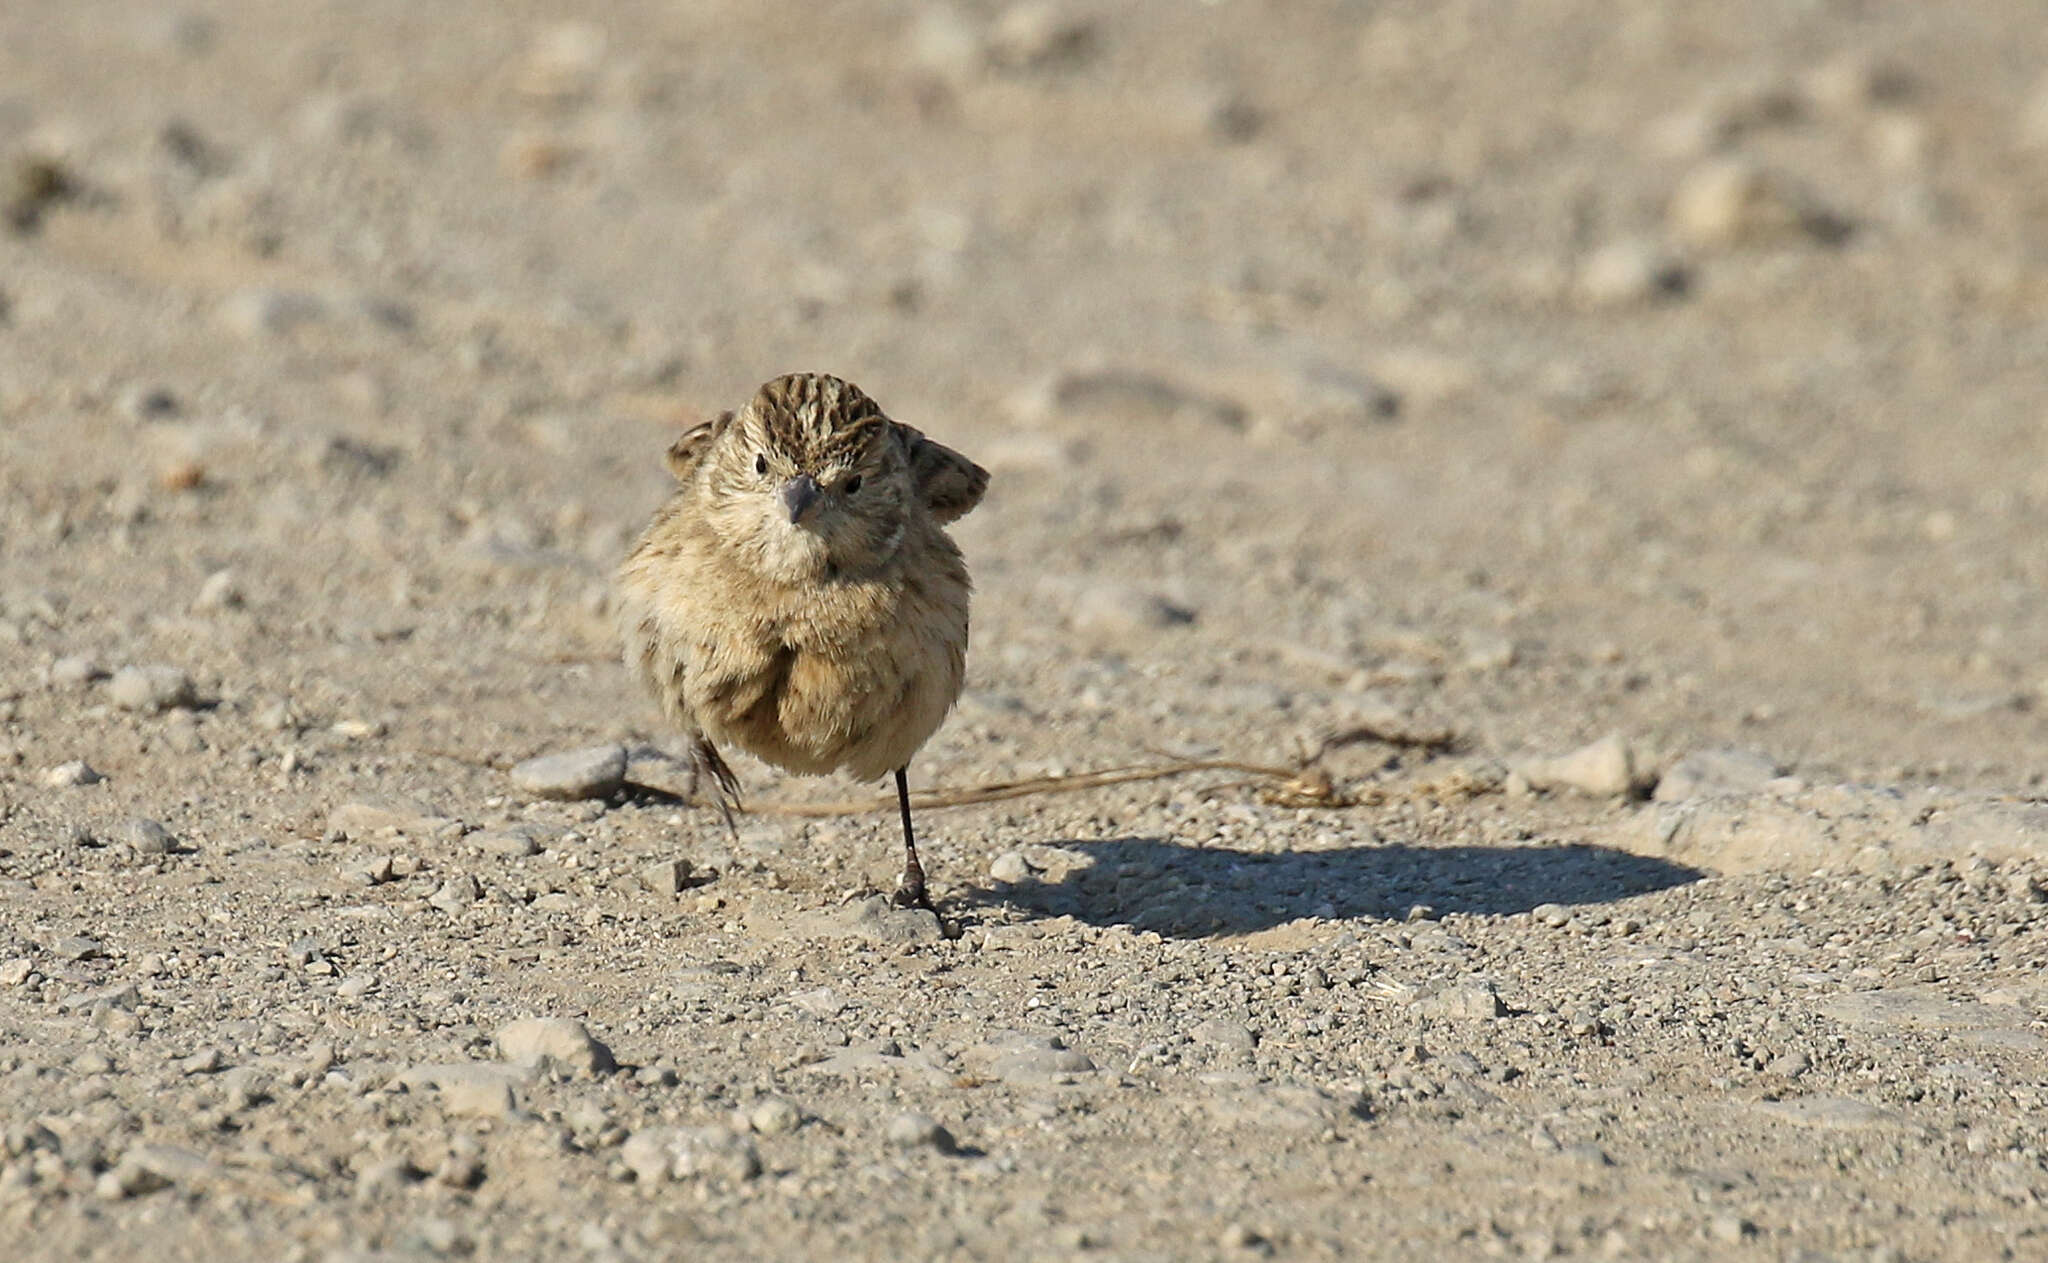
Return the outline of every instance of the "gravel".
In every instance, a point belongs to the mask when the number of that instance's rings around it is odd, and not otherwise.
[[[1925,6],[1694,6],[1678,18],[1581,6],[1013,4],[816,5],[797,33],[729,0],[552,17],[484,4],[365,23],[354,6],[205,5],[203,17],[114,1],[0,8],[0,245],[0,1205],[13,1258],[1249,1257],[1943,1259],[2026,1255],[2048,1187],[2046,590],[2038,231],[2048,33],[2017,0]],[[897,416],[996,469],[988,502],[952,528],[977,585],[966,697],[909,769],[938,915],[888,906],[902,854],[890,786],[798,778],[735,756],[745,805],[734,837],[619,662],[609,573],[671,485],[662,446],[783,368],[851,373]],[[1129,780],[1006,793],[1108,768]]]

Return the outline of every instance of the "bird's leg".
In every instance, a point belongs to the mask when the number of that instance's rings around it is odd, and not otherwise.
[[[732,839],[737,842],[738,836],[734,813],[739,804],[739,784],[737,778],[717,750],[707,739],[700,736],[692,744],[691,761],[699,786],[707,779],[711,782],[711,793],[719,808],[724,822]]]
[[[898,889],[892,897],[892,903],[900,907],[916,907],[935,912],[927,894],[924,873],[916,851],[905,769],[900,767],[894,772],[905,847],[905,865]]]

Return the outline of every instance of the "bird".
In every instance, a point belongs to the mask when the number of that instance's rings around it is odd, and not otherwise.
[[[710,782],[729,830],[741,789],[722,751],[736,748],[797,775],[843,772],[866,781],[893,775],[906,859],[893,904],[932,910],[908,801],[908,765],[956,704],[965,678],[971,584],[965,558],[944,528],[981,503],[990,475],[971,459],[889,416],[857,385],[826,373],[794,373],[766,381],[744,407],[688,429],[667,449],[666,464],[678,484],[619,565],[617,581],[623,659],[686,739],[699,784]]]

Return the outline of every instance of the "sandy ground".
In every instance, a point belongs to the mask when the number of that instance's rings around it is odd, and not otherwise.
[[[110,3],[0,7],[0,1226],[11,1258],[1590,1258],[1971,1259],[2048,1256],[2048,806],[2048,533],[2048,27],[2024,0],[1672,3],[618,4]],[[897,855],[888,813],[793,814],[876,791],[740,766],[754,805],[735,838],[689,801],[654,712],[617,666],[607,575],[667,483],[658,455],[679,426],[794,368],[835,372],[996,473],[988,501],[955,529],[979,583],[968,696],[913,770],[920,786],[959,787],[1182,759],[1254,765],[923,813],[941,920],[879,908]],[[581,782],[523,759],[596,749]]]

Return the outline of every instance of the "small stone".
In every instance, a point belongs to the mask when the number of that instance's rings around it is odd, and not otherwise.
[[[640,867],[635,874],[639,883],[648,890],[658,895],[673,897],[680,894],[687,886],[693,868],[688,860],[680,859],[665,859]]]
[[[326,831],[331,837],[355,840],[366,840],[386,829],[416,837],[436,836],[454,823],[430,805],[416,800],[396,798],[382,798],[347,802],[332,809],[327,816]]]
[[[193,604],[194,610],[204,612],[240,608],[244,603],[245,598],[231,571],[220,570],[211,573],[202,584]]]
[[[1759,792],[1782,772],[1776,761],[1759,752],[1737,749],[1709,749],[1688,753],[1659,779],[1652,798],[1659,802],[1677,802],[1692,798],[1746,794]]]
[[[53,788],[68,788],[96,784],[103,780],[103,776],[82,760],[72,760],[48,769],[43,776],[45,784]]]
[[[496,1119],[512,1117],[518,1110],[517,1100],[511,1085],[503,1080],[452,1078],[439,1083],[439,1094],[444,1111],[451,1116]]]
[[[344,979],[336,988],[335,994],[338,998],[351,1000],[358,999],[376,989],[378,982],[374,976],[365,974],[356,974]]]
[[[122,823],[114,832],[114,841],[131,848],[139,855],[165,855],[175,850],[175,842],[171,834],[160,822],[145,817],[131,817]]]
[[[1709,1222],[1709,1234],[1715,1241],[1728,1244],[1737,1244],[1756,1234],[1756,1226],[1750,1221],[1731,1212],[1714,1216]]]
[[[1560,928],[1570,921],[1570,912],[1558,903],[1544,903],[1532,908],[1530,912],[1531,917],[1539,923],[1552,928]]]
[[[994,880],[1010,884],[1019,884],[1030,880],[1038,873],[1020,851],[1011,850],[1000,854],[990,865],[989,874]]]
[[[642,1185],[654,1185],[670,1180],[699,1178],[716,1183],[737,1184],[757,1177],[762,1169],[758,1154],[750,1140],[721,1127],[654,1127],[633,1133],[620,1148],[620,1160]]]
[[[0,964],[0,986],[19,986],[24,984],[33,972],[33,961],[26,957],[14,957]]]
[[[1005,9],[993,25],[985,47],[989,62],[997,67],[1014,70],[1041,69],[1077,63],[1086,58],[1094,43],[1095,29],[1089,18],[1063,11],[1059,5],[1038,0],[1028,0]]]
[[[343,872],[350,879],[365,885],[374,886],[387,883],[395,879],[394,865],[391,856],[375,856],[345,867]]]
[[[1243,1023],[1221,1018],[1210,1018],[1199,1023],[1189,1032],[1196,1041],[1227,1051],[1248,1054],[1254,1051],[1257,1042],[1254,1033]]]
[[[179,1071],[185,1075],[211,1074],[221,1070],[223,1058],[219,1048],[209,1046],[201,1049],[179,1062]]]
[[[778,1135],[795,1130],[803,1121],[802,1111],[793,1103],[782,1097],[767,1097],[760,1101],[747,1113],[748,1126],[755,1132],[764,1135]]]
[[[1667,212],[1671,231],[1682,240],[1698,247],[1726,247],[1805,237],[1826,241],[1840,240],[1847,227],[1837,218],[1807,204],[1805,198],[1792,192],[1783,181],[1740,159],[1714,159],[1686,174],[1673,196]]]
[[[1485,979],[1469,978],[1453,984],[1418,1002],[1418,1009],[1427,1015],[1450,1019],[1489,1021],[1504,1016],[1508,1010],[1499,997],[1494,983]]]
[[[898,908],[881,896],[875,896],[807,917],[803,927],[818,937],[853,938],[876,943],[910,943],[943,941],[943,928],[935,913],[925,908]]]
[[[1793,1052],[1778,1056],[1768,1063],[1765,1068],[1766,1073],[1787,1078],[1795,1078],[1807,1072],[1811,1067],[1811,1059],[1804,1052]]]
[[[673,1067],[663,1066],[643,1066],[634,1072],[634,1081],[639,1087],[674,1087],[680,1080]]]
[[[159,664],[124,668],[115,673],[107,686],[109,699],[119,708],[145,713],[153,713],[192,706],[196,699],[192,683],[184,670],[173,666]]]
[[[1136,639],[1160,631],[1186,627],[1196,620],[1195,612],[1157,595],[1114,582],[1088,586],[1070,604],[1070,616],[1076,630],[1088,635],[1111,640]]]
[[[204,1155],[183,1146],[158,1143],[140,1142],[129,1146],[113,1169],[103,1174],[95,1191],[105,1198],[124,1198],[138,1196],[176,1185],[190,1188],[206,1184],[212,1177],[215,1167]]]
[[[407,1158],[394,1156],[373,1161],[359,1170],[357,1177],[356,1194],[359,1200],[370,1202],[382,1202],[392,1194],[419,1180],[423,1175]]]
[[[85,960],[105,956],[105,947],[99,940],[84,936],[72,935],[58,938],[50,944],[50,950],[61,958],[69,960]]]
[[[470,843],[491,854],[511,859],[522,858],[538,854],[544,849],[540,837],[535,830],[520,825],[508,828],[487,831],[468,839]]]
[[[1683,296],[1690,278],[1683,265],[1653,242],[1637,239],[1613,242],[1596,250],[1581,263],[1577,279],[1578,292],[1585,301],[1598,306],[1624,306]]]
[[[512,1022],[498,1029],[494,1034],[501,1056],[509,1062],[524,1063],[545,1056],[579,1074],[607,1073],[617,1066],[610,1049],[592,1036],[582,1022],[573,1019],[536,1017]]]
[[[49,681],[52,686],[62,688],[77,688],[104,677],[105,673],[92,658],[81,655],[72,655],[58,658],[49,668]]]
[[[1241,1223],[1233,1223],[1225,1227],[1218,1239],[1219,1246],[1226,1250],[1248,1250],[1265,1252],[1270,1250],[1270,1244],[1264,1237]]]
[[[221,1081],[228,1108],[238,1112],[247,1110],[270,1099],[271,1077],[264,1070],[251,1066],[241,1066],[228,1071]]]
[[[130,419],[139,423],[161,420],[179,415],[181,406],[175,394],[167,388],[160,386],[131,385],[121,392],[117,404],[120,411]]]
[[[457,874],[446,879],[427,901],[429,905],[451,915],[459,915],[465,912],[480,899],[482,891],[476,879],[466,874]]]
[[[511,780],[522,792],[538,797],[562,800],[603,798],[618,790],[623,783],[627,766],[627,752],[623,745],[612,744],[536,757],[519,763],[511,770]]]
[[[932,1147],[942,1153],[951,1153],[955,1147],[954,1139],[947,1129],[929,1115],[914,1111],[906,1111],[893,1116],[885,1127],[885,1141],[893,1147],[904,1148]]]
[[[1610,735],[1570,753],[1553,758],[1526,760],[1517,769],[1531,786],[1539,790],[1562,789],[1597,797],[1610,797],[1628,794],[1638,786],[1639,776],[1633,751],[1619,736]]]

